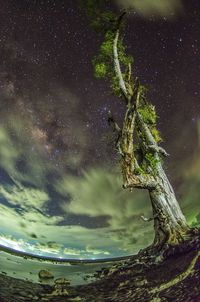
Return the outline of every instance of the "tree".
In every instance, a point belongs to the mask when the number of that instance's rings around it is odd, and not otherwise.
[[[138,78],[134,78],[132,70],[133,58],[126,54],[126,49],[122,34],[125,28],[125,17],[128,12],[124,11],[117,17],[112,11],[108,10],[104,11],[100,9],[109,1],[92,1],[88,0],[83,2],[87,7],[88,13],[92,21],[92,25],[96,30],[100,30],[105,35],[98,54],[93,60],[95,75],[98,78],[105,78],[109,80],[111,89],[116,96],[125,103],[126,108],[122,127],[119,126],[110,112],[108,120],[117,136],[116,143],[117,150],[120,155],[121,168],[123,177],[123,189],[130,189],[136,188],[148,190],[152,207],[153,217],[149,219],[144,218],[145,221],[154,220],[155,239],[152,246],[157,250],[170,245],[176,245],[187,239],[191,232],[189,227],[178,203],[173,189],[163,168],[162,162],[164,157],[168,155],[166,151],[159,145],[161,138],[156,126],[157,118],[155,107],[147,100],[146,91],[145,87],[141,84]]]

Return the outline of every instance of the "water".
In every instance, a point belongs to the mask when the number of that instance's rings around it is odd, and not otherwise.
[[[86,263],[78,262],[72,264],[67,262],[63,263],[54,262],[40,261],[36,259],[25,259],[22,257],[17,256],[8,254],[2,251],[0,253],[0,272],[14,278],[30,281],[36,283],[49,284],[53,284],[55,279],[60,278],[65,278],[69,280],[72,286],[79,285],[89,283],[96,279],[92,276],[96,271],[112,266],[112,261],[100,263],[94,262],[90,263]],[[47,280],[40,280],[38,274],[40,270],[46,270],[50,271],[53,275],[54,279]]]

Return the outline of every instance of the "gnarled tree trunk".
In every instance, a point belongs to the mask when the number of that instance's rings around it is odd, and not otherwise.
[[[118,56],[117,44],[119,37],[119,30],[118,28],[113,45],[113,52],[115,72],[119,80],[119,86],[126,103],[127,108],[122,129],[117,124],[111,115],[108,120],[118,134],[117,147],[121,156],[121,163],[123,179],[123,187],[132,189],[133,188],[148,189],[152,207],[153,217],[154,223],[155,236],[153,246],[159,249],[165,244],[172,245],[178,244],[186,238],[190,230],[185,218],[181,210],[172,187],[163,169],[161,162],[161,156],[166,156],[168,155],[164,149],[159,146],[147,124],[144,121],[138,109],[142,98],[140,86],[138,79],[131,83],[131,79],[130,75],[128,83],[124,80],[120,67]],[[137,137],[138,143],[143,159],[147,162],[146,155],[149,151],[156,163],[153,171],[151,167],[147,167],[146,172],[142,171],[134,150],[135,135]],[[131,94],[128,89],[126,88],[132,85]],[[131,68],[130,67],[129,74],[130,74]],[[142,134],[142,140],[140,137]]]
[[[148,189],[152,207],[153,217],[154,223],[155,236],[153,246],[159,249],[163,247],[165,244],[174,245],[181,243],[188,236],[190,229],[182,212],[177,200],[173,189],[163,169],[160,157],[160,153],[165,153],[164,149],[158,146],[147,126],[142,120],[141,116],[137,117],[137,110],[133,111],[128,110],[129,114],[126,114],[122,131],[121,142],[120,148],[122,155],[121,161],[123,178],[124,183],[123,187],[132,189],[133,188]],[[145,146],[141,146],[141,150],[148,149],[153,150],[153,155],[157,163],[153,174],[150,168],[148,173],[142,174],[144,173],[137,172],[139,165],[133,151],[133,147],[134,125],[136,125],[143,133],[145,137]]]
[[[171,245],[178,244],[184,240],[189,230],[186,220],[182,212],[178,203],[174,192],[170,184],[166,175],[161,166],[158,173],[158,183],[156,187],[149,191],[152,206],[154,222],[155,237],[154,242],[154,246],[162,247],[166,243]]]

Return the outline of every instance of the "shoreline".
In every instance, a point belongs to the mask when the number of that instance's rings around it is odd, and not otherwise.
[[[83,264],[96,263],[94,264],[100,263],[117,262],[129,259],[135,255],[133,255],[125,256],[112,258],[108,258],[90,259],[80,259],[64,258],[60,258],[49,256],[45,256],[34,254],[27,252],[19,251],[9,247],[4,246],[0,244],[0,251],[2,251],[12,255],[26,259],[29,259],[41,261],[53,263],[68,263],[73,265],[78,264]]]

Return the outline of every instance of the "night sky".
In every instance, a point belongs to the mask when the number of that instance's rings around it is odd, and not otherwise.
[[[134,191],[133,193],[123,191],[117,156],[113,146],[113,138],[107,122],[107,113],[110,108],[121,123],[125,108],[117,98],[113,96],[106,81],[95,79],[93,74],[92,59],[97,52],[103,37],[92,30],[84,10],[79,7],[78,1],[60,0],[0,0],[0,186],[0,243],[19,249],[38,253],[70,258],[93,258],[110,257],[134,253],[152,241],[153,231],[152,224],[141,222],[140,215],[151,216],[151,210],[147,192]],[[170,155],[165,164],[165,168],[174,187],[178,198],[190,223],[200,223],[199,203],[200,168],[199,144],[200,96],[200,4],[198,0],[184,1],[164,1],[161,7],[147,5],[148,1],[144,0],[142,6],[135,0],[120,1],[133,7],[129,17],[124,37],[128,53],[134,56],[134,73],[148,89],[148,98],[156,106],[159,118],[158,126],[163,138],[163,145]],[[122,7],[119,1],[112,0],[110,5],[118,10]]]

